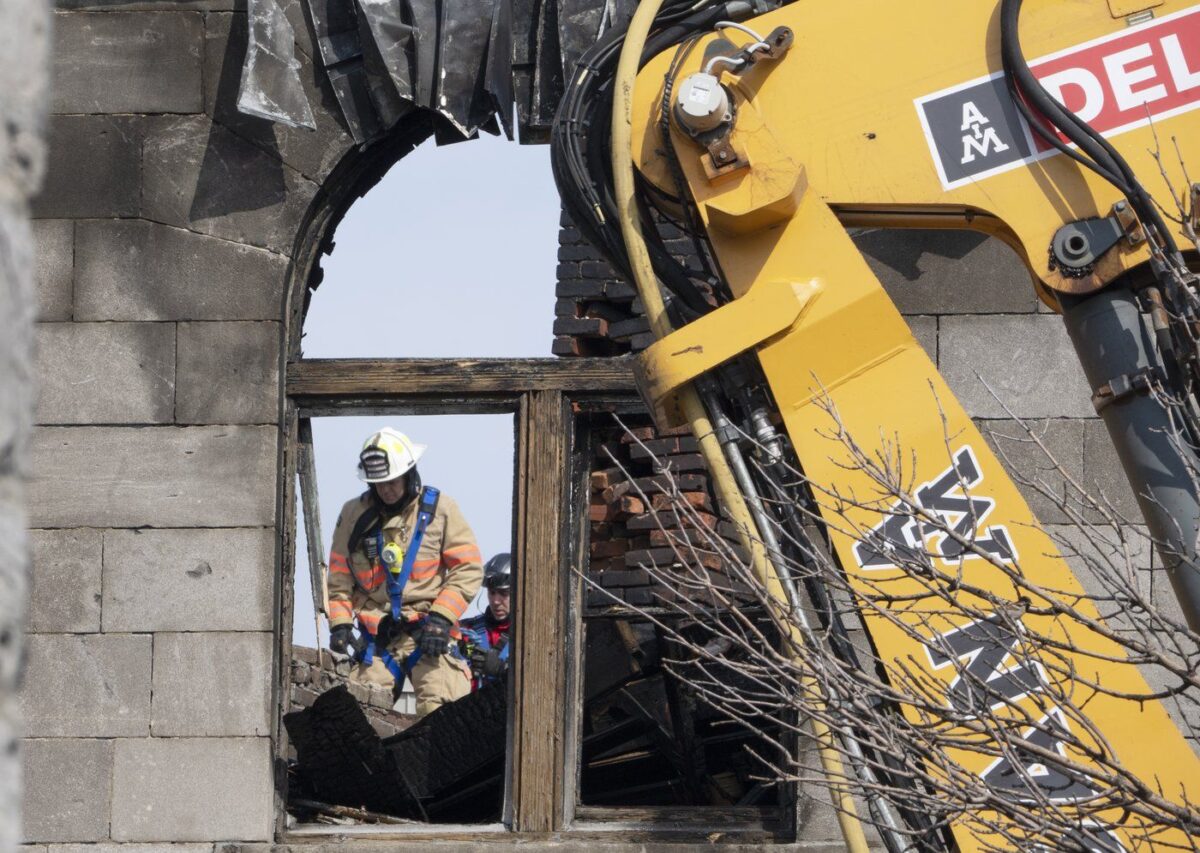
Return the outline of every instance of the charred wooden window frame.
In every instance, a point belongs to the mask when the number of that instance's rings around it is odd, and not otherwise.
[[[684,840],[702,839],[712,844],[714,836],[740,844],[775,844],[796,841],[803,819],[797,786],[785,786],[783,797],[790,807],[758,806],[713,807],[709,806],[611,806],[585,805],[577,802],[581,778],[581,733],[583,693],[583,615],[586,590],[582,577],[576,571],[569,580],[569,606],[572,652],[568,665],[567,701],[571,709],[567,727],[570,785],[566,824],[574,831],[611,841],[664,841],[664,834]],[[582,566],[590,550],[588,515],[591,470],[595,460],[595,424],[598,416],[608,415],[646,417],[647,409],[639,397],[632,396],[582,401],[576,403],[572,468],[572,517],[577,519],[573,532],[578,538],[574,548]]]
[[[331,827],[288,829],[282,795],[277,804],[277,835],[282,842],[338,836],[364,840],[496,840],[500,837],[563,835],[573,839],[632,842],[670,839],[704,841],[715,831],[737,843],[776,842],[793,837],[794,823],[782,826],[755,809],[586,807],[578,804],[580,700],[582,689],[582,569],[588,552],[588,487],[592,454],[590,424],[599,413],[642,413],[629,358],[551,359],[304,359],[287,362],[284,466],[282,624],[290,624],[293,609],[296,542],[296,484],[301,452],[300,421],[321,416],[512,413],[515,419],[514,548],[520,572],[514,618],[515,650],[510,689],[504,824]],[[281,718],[287,700],[291,631],[280,631],[282,699],[276,707]],[[286,732],[277,724],[278,759],[286,755]]]
[[[295,596],[293,572],[296,550],[295,492],[301,451],[300,421],[320,416],[512,413],[515,417],[516,467],[514,482],[514,549],[520,571],[515,612],[516,655],[512,667],[505,825],[515,833],[544,834],[567,828],[573,805],[573,757],[566,749],[568,725],[573,724],[568,694],[568,673],[577,657],[577,615],[569,612],[574,565],[579,565],[586,534],[577,506],[577,490],[572,484],[575,410],[636,400],[631,368],[624,359],[495,359],[295,360],[286,365],[283,575],[280,606],[284,626],[291,621]],[[279,798],[277,833],[282,840],[345,834],[365,838],[495,838],[500,826],[427,825],[287,830],[283,798]],[[281,663],[291,660],[291,632],[280,631]],[[279,758],[286,754],[286,732],[278,725]],[[281,691],[286,698],[288,667],[283,664]]]

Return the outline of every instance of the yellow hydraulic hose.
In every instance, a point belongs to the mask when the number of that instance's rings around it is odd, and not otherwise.
[[[621,228],[636,286],[656,339],[666,337],[672,330],[642,233],[635,197],[632,151],[632,94],[639,63],[650,28],[664,0],[642,0],[637,7],[622,47],[614,83],[611,138],[614,187]],[[748,508],[697,393],[692,386],[680,390],[678,398],[715,484],[718,497],[730,514],[749,553],[755,575],[778,601],[787,602],[780,580],[769,562],[763,544],[749,533],[755,528]],[[825,773],[831,783],[831,790],[842,834],[849,853],[868,853],[864,830],[846,782],[847,778],[841,755],[833,744],[833,734],[824,722],[812,719],[812,727]],[[790,624],[793,651],[803,647],[803,640],[794,624]],[[807,692],[815,686],[810,680],[801,687]]]

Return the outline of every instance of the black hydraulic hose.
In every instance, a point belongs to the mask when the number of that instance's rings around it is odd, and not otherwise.
[[[1011,76],[1007,80],[1009,93],[1020,112],[1034,132],[1048,144],[1078,163],[1091,170],[1118,188],[1126,196],[1131,195],[1132,189],[1125,184],[1119,176],[1105,169],[1093,160],[1083,155],[1063,142],[1057,135],[1045,129],[1038,117],[1028,105]]]
[[[625,29],[611,31],[580,58],[556,117],[552,141],[552,167],[565,206],[574,222],[620,274],[630,276],[629,263],[617,226],[616,206],[611,195],[610,157],[603,138],[588,135],[589,129],[607,126],[611,108],[611,81]],[[668,25],[654,33],[647,42],[643,62],[693,34],[710,30],[717,21],[750,13],[751,5],[745,0],[736,0],[693,12],[688,5],[659,18]],[[713,309],[694,282],[691,274],[665,249],[660,238],[649,240],[649,250],[655,273],[682,306],[695,317]]]
[[[1001,17],[1001,39],[1002,61],[1014,99],[1033,130],[1060,151],[1068,148],[1052,133],[1046,130],[1030,109],[1026,99],[1092,159],[1090,163],[1084,163],[1126,192],[1128,178],[1110,152],[1096,143],[1084,130],[1084,123],[1050,96],[1033,74],[1025,59],[1020,45],[1018,25],[1020,10],[1023,0],[1002,0]],[[1083,162],[1083,157],[1075,153],[1074,159]]]
[[[1060,151],[1066,147],[1043,128],[1023,102],[1022,96],[1037,110],[1057,127],[1085,154],[1093,160],[1092,165],[1076,155],[1073,159],[1091,168],[1122,191],[1143,222],[1149,222],[1158,234],[1163,250],[1172,255],[1179,253],[1174,237],[1153,201],[1137,179],[1127,162],[1106,139],[1050,95],[1032,73],[1020,47],[1019,30],[1019,16],[1023,0],[1002,0],[1000,20],[1002,61],[1016,103],[1032,129]]]

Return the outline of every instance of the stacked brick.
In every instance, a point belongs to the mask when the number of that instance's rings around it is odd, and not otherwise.
[[[326,652],[319,655],[316,649],[293,645],[290,675],[290,693],[289,712],[309,709],[321,693],[343,684],[358,702],[375,732],[383,739],[405,730],[415,722],[415,703],[410,701],[406,712],[394,710],[391,688],[349,682],[345,675],[338,672],[330,654]],[[406,693],[402,698],[401,707],[413,696]]]
[[[564,211],[561,218],[559,238],[553,353],[560,356],[616,356],[645,349],[654,339],[635,288],[621,278],[611,266],[585,238]],[[695,259],[693,242],[670,223],[659,223],[667,250],[685,265]]]
[[[733,529],[721,519],[715,506],[698,444],[685,427],[661,432],[644,424],[598,429],[590,483],[589,518],[590,526],[589,575],[601,588],[589,587],[587,609],[593,613],[627,605],[638,607],[662,606],[672,600],[673,591],[657,581],[648,567],[665,567],[680,563],[676,549],[686,544],[689,564],[719,571],[723,560],[713,548],[711,533],[732,541]],[[734,583],[718,577],[715,582],[722,588],[733,588]],[[688,511],[675,511],[686,504]]]
[[[670,542],[688,541],[688,535],[671,509],[671,498],[661,491],[667,482],[655,465],[667,467],[681,498],[693,507],[692,521],[717,530],[719,521],[699,447],[687,428],[658,432],[646,417],[627,432],[617,426],[596,437],[590,500],[590,572],[602,582],[604,591],[590,589],[587,607],[593,611],[618,606],[613,597],[635,607],[660,605],[671,592],[655,582],[644,566],[669,565],[677,559]],[[553,353],[562,356],[617,356],[645,349],[654,339],[635,288],[620,277],[563,212],[560,226]],[[692,241],[671,223],[658,223],[666,248],[684,265],[698,266]],[[716,554],[696,553],[707,568],[720,568]]]

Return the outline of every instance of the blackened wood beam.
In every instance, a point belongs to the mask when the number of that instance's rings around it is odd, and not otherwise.
[[[596,394],[611,396],[636,393],[630,358],[565,359],[533,358],[525,359],[339,359],[335,360],[309,359],[291,362],[287,365],[286,393],[304,410],[338,407],[339,402],[354,405],[401,397],[426,399],[431,405],[438,402],[505,406],[526,392],[556,390],[572,396]]]

